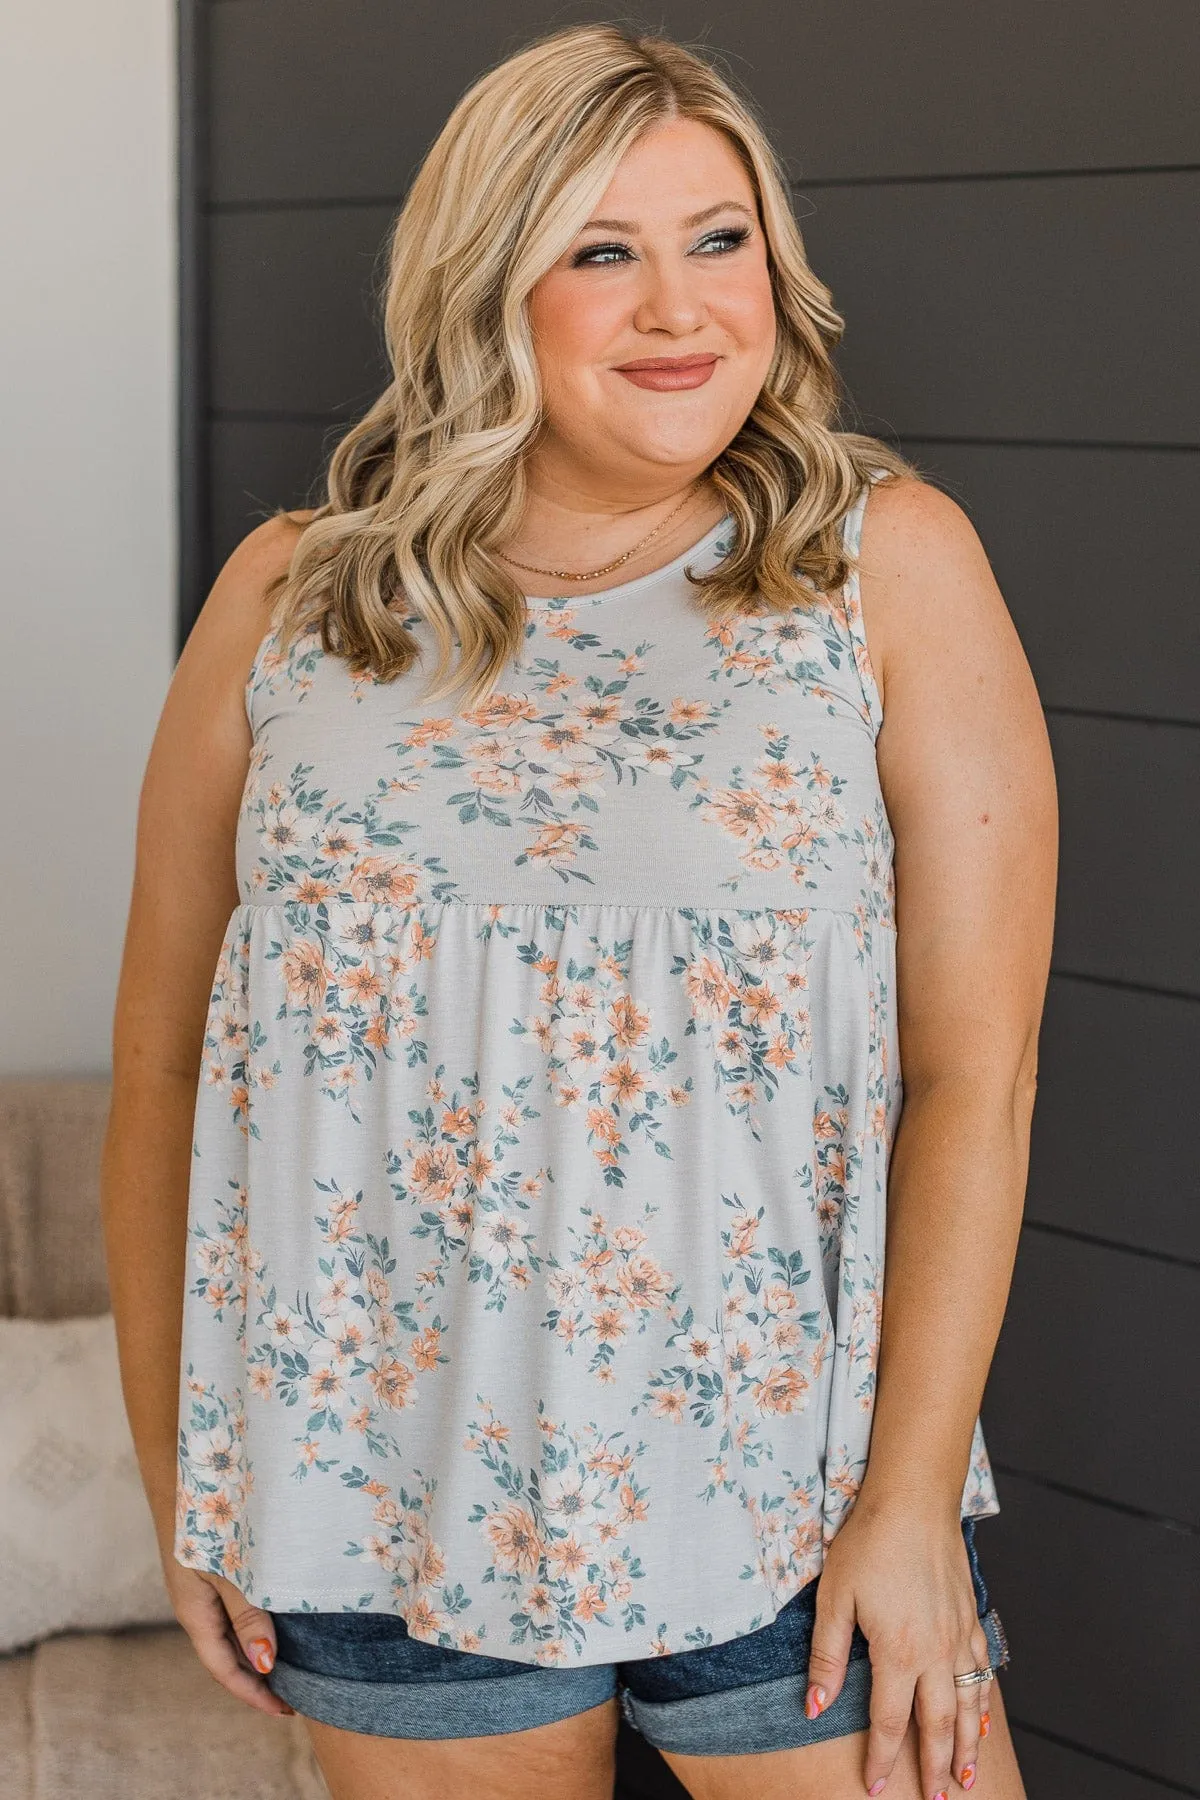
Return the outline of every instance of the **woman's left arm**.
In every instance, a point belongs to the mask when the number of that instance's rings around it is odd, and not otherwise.
[[[904,1098],[889,1165],[882,1325],[868,1462],[862,1485],[824,1560],[809,1679],[835,1697],[856,1619],[870,1643],[873,1696],[863,1784],[867,1789],[890,1774],[915,1707],[919,1731],[922,1792],[933,1797],[977,1757],[980,1687],[955,1688],[952,1675],[987,1659],[959,1520],[973,1430],[1007,1301],[1023,1209],[1041,1017],[1051,954],[1057,869],[1057,799],[1049,740],[1032,673],[976,532],[959,505],[934,487],[907,479],[877,484],[866,505],[860,552],[863,623],[885,716],[876,745],[881,784],[895,840],[898,1031]]]

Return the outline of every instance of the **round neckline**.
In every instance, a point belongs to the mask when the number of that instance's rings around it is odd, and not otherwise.
[[[726,512],[700,538],[671,561],[641,576],[616,585],[584,594],[558,593],[548,596],[523,596],[528,607],[544,606],[564,601],[577,605],[599,602],[636,592],[649,584],[671,576],[703,552],[732,520],[732,513]]]

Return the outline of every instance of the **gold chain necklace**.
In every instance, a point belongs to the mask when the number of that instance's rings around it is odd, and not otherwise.
[[[498,552],[502,557],[517,567],[561,579],[585,581],[595,578],[610,571],[628,560],[654,538],[682,509],[694,495],[698,488],[693,488],[670,514],[644,538],[621,556],[597,569],[582,574],[558,569],[544,568],[519,561],[503,552]]]

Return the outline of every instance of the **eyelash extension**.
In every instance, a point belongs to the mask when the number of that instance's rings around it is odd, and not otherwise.
[[[614,242],[591,245],[576,254],[571,263],[572,268],[584,266],[601,252],[619,251],[626,252],[628,247],[623,244]],[[701,240],[702,244],[713,238],[723,238],[733,240],[729,250],[719,252],[726,255],[746,241],[750,234],[750,226],[724,228],[708,234]]]

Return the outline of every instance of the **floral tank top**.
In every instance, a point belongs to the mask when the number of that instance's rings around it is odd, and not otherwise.
[[[854,576],[832,597],[803,582],[789,611],[709,621],[688,582],[731,549],[728,516],[666,568],[595,594],[530,600],[523,648],[484,703],[463,711],[422,703],[420,665],[389,684],[354,674],[308,630],[281,653],[272,630],[259,645],[245,688],[253,745],[237,827],[238,893],[215,968],[195,1111],[180,1379],[176,1559],[223,1576],[264,1609],[392,1612],[424,1643],[551,1667],[665,1655],[756,1631],[817,1574],[866,1470],[880,1332],[888,1155],[900,1112],[892,834],[877,775],[875,742],[882,720]],[[961,1514],[1000,1510],[978,1417]],[[843,525],[856,550],[868,486]]]

